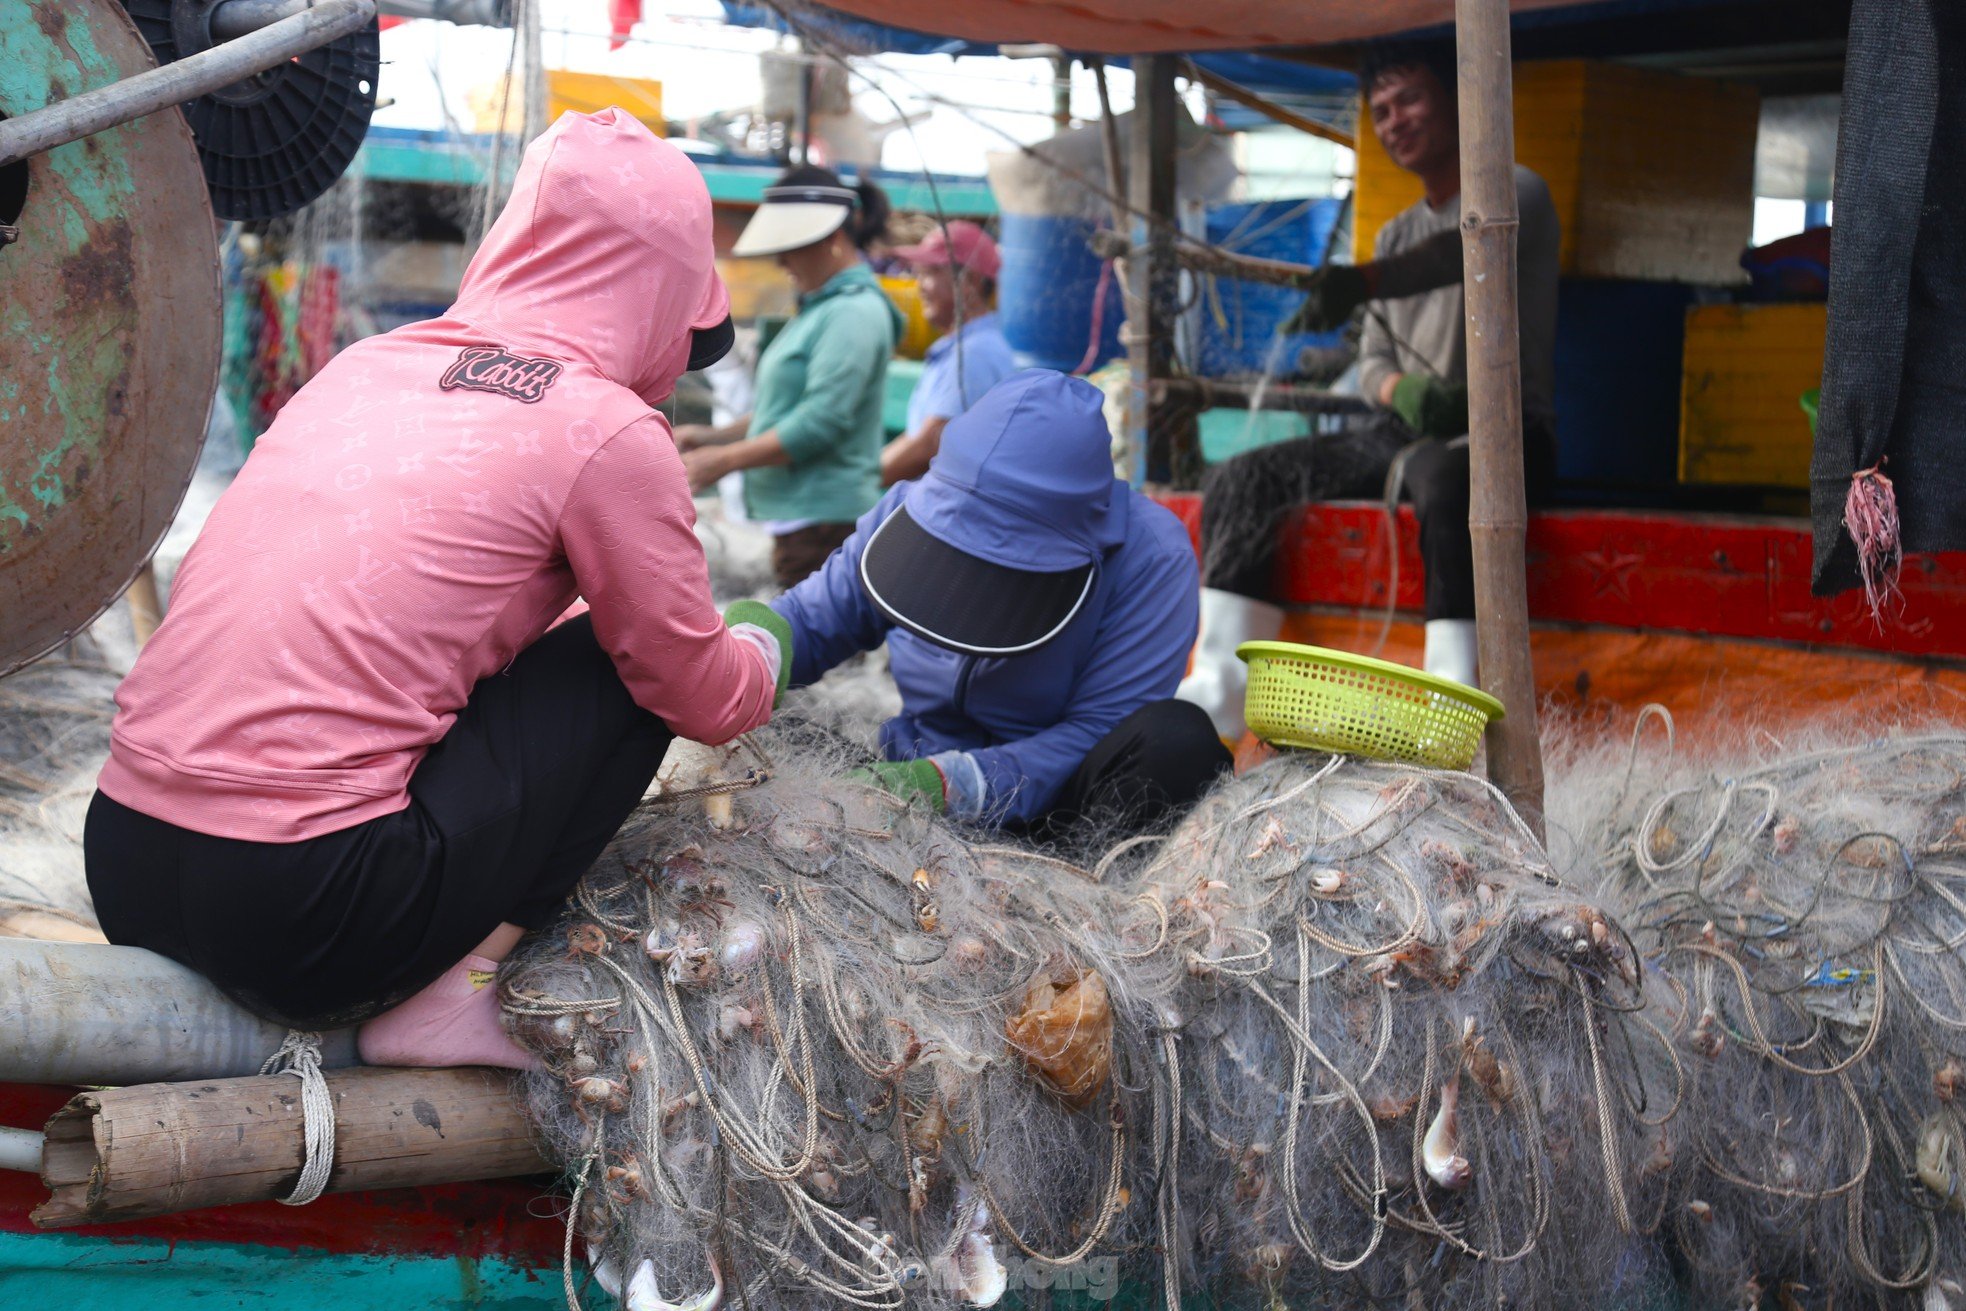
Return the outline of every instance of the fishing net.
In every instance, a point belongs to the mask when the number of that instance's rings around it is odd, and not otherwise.
[[[1693,1112],[1683,1116],[1667,1228],[1694,1287],[1717,1304],[1750,1305],[1764,1293],[1790,1304],[1966,1307],[1965,1122],[1957,1098],[1966,1070],[1966,824],[1966,736],[1947,730],[1814,748],[1771,739],[1732,760],[1662,766],[1634,780],[1633,762],[1603,772],[1617,786],[1578,831],[1604,879],[1603,892],[1673,988],[1673,1041],[1694,1074]]]
[[[1002,1291],[1064,1286],[1167,1300],[1562,1306],[1643,1295],[1661,1279],[1662,1259],[1646,1233],[1664,1206],[1665,1129],[1680,1093],[1671,1049],[1644,1016],[1649,989],[1622,929],[1556,880],[1507,804],[1475,778],[1320,758],[1284,758],[1220,788],[1169,837],[1122,839],[1084,865],[955,827],[846,781],[836,760],[773,727],[722,765],[736,790],[705,804],[702,783],[646,805],[580,886],[562,922],[527,939],[501,976],[514,1033],[547,1063],[528,1085],[529,1110],[573,1179],[571,1226],[611,1287],[684,1304],[701,1294],[790,1305],[991,1304]]]
[[[1495,791],[1473,776],[1346,760],[1286,757],[1218,789],[1151,859],[1139,897],[1180,948],[1152,957],[1182,1019],[1181,1040],[1165,1053],[1184,1124],[1181,1198],[1200,1284],[1252,1284],[1271,1304],[1532,1307],[1645,1305],[1664,1282],[1663,1262],[1652,1240],[1673,1150],[1667,1135],[1684,1090],[1675,1058],[1648,1014],[1655,990],[1617,922],[1556,879],[1534,839]]]
[[[576,1200],[570,1221],[595,1255],[601,1280],[688,1306],[716,1297],[781,1306],[991,1303],[1004,1290],[1013,1258],[1066,1264],[1147,1242],[1141,1208],[1124,1206],[1124,1178],[1139,1176],[1141,1100],[1154,1081],[1134,1057],[1150,1044],[1101,983],[1125,978],[1101,921],[1099,890],[1079,871],[1032,851],[975,844],[875,789],[840,780],[846,761],[809,749],[799,763],[782,758],[783,733],[762,734],[724,772],[769,782],[721,796],[673,792],[638,811],[578,889],[563,923],[527,939],[501,978],[513,1030],[548,1066],[530,1081],[529,1105],[552,1149],[571,1166]]]

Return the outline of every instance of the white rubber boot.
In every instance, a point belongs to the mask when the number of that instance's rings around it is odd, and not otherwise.
[[[1219,736],[1233,745],[1245,733],[1244,702],[1247,683],[1246,666],[1236,655],[1237,646],[1246,641],[1275,639],[1281,630],[1285,612],[1279,607],[1223,590],[1204,588],[1201,592],[1200,633],[1194,653],[1193,670],[1176,690],[1176,697],[1200,706],[1209,716]]]
[[[1470,687],[1476,687],[1478,653],[1477,626],[1474,620],[1428,620],[1425,625],[1425,641],[1423,668],[1427,673],[1450,679]]]

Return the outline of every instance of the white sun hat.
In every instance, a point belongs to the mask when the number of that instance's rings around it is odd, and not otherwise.
[[[857,192],[845,186],[809,185],[772,186],[764,190],[760,204],[730,251],[737,257],[771,256],[810,246],[832,235],[848,221],[860,199]]]

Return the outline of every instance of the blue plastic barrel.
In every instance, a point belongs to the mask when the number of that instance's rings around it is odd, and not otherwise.
[[[1209,377],[1264,373],[1274,362],[1287,369],[1305,347],[1339,345],[1343,332],[1291,335],[1279,350],[1275,345],[1276,331],[1302,303],[1302,293],[1280,287],[1234,279],[1214,279],[1214,294],[1200,298],[1200,373]],[[1207,241],[1239,254],[1303,264],[1319,265],[1344,205],[1340,198],[1310,200],[1280,200],[1211,206],[1206,215]]]
[[[1079,217],[1017,215],[1006,212],[1001,215],[999,294],[999,322],[1007,340],[1022,364],[1073,372],[1084,362],[1092,333],[1102,262],[1092,254],[1087,244],[1095,225]],[[1116,275],[1109,276],[1099,320],[1099,348],[1093,360],[1094,368],[1120,354],[1119,334],[1124,315],[1124,299]]]

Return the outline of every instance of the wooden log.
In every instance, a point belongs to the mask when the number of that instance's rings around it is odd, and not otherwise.
[[[1456,0],[1466,335],[1471,445],[1470,530],[1473,548],[1481,682],[1506,705],[1506,718],[1490,725],[1487,733],[1488,773],[1540,838],[1542,834],[1544,781],[1529,633],[1525,551],[1527,516],[1522,457],[1522,414],[1517,272],[1517,196],[1515,183],[1509,0]]]
[[[281,1044],[286,1029],[250,1014],[196,973],[155,953],[132,947],[0,938],[0,1082],[107,1085],[232,1077],[253,1074]],[[354,1029],[323,1035],[322,1064],[327,1067],[357,1064]]]
[[[30,1218],[43,1230],[149,1217],[204,1207],[283,1198],[293,1190],[304,1162],[304,1125],[300,1079],[287,1074],[195,1083],[157,1084],[80,1093],[47,1124],[41,1175],[52,1196]],[[475,1068],[425,1070],[363,1068],[326,1073],[336,1121],[334,1164],[326,1191],[341,1192],[440,1184],[539,1173],[555,1168],[541,1156],[513,1091],[515,1076],[506,1071]]]

